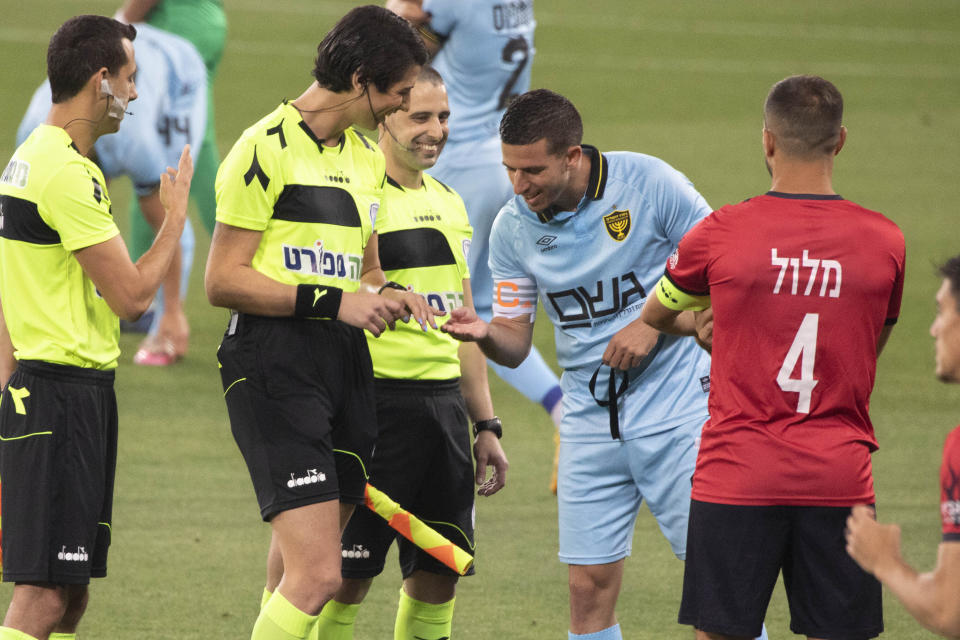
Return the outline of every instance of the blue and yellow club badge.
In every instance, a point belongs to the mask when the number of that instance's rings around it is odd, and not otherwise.
[[[608,234],[616,241],[620,242],[624,240],[630,232],[631,226],[631,219],[629,210],[616,210],[603,217],[603,221]]]

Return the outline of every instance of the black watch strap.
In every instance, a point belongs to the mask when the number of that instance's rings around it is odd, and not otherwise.
[[[477,422],[473,426],[473,432],[475,437],[482,431],[491,431],[498,439],[502,438],[502,423],[498,416],[490,419]]]

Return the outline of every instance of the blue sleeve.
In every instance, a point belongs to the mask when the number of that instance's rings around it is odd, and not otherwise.
[[[45,121],[52,105],[51,89],[48,82],[45,81],[34,93],[30,103],[17,131],[16,144],[18,146],[22,144],[34,129]]]
[[[663,170],[656,183],[656,202],[664,235],[677,246],[685,233],[713,211],[704,198],[683,174],[664,163]]]
[[[490,232],[488,264],[494,281],[501,280],[528,277],[521,263],[518,243],[514,243],[517,235],[513,230],[512,205],[509,201],[501,210],[495,219]]]
[[[430,28],[441,36],[448,37],[455,27],[457,20],[457,13],[458,7],[462,7],[466,0],[424,0],[423,5],[423,10],[431,14]]]

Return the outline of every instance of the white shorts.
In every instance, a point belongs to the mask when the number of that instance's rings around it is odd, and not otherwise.
[[[677,558],[684,559],[692,482],[702,424],[708,419],[705,415],[666,431],[625,441],[613,440],[605,442],[561,442],[558,485],[559,559],[568,564],[590,565],[613,562],[630,555],[635,520],[644,499]]]

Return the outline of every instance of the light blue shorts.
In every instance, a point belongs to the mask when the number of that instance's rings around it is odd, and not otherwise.
[[[613,562],[630,555],[634,526],[639,508],[645,500],[674,553],[679,559],[684,559],[692,482],[701,428],[708,416],[703,416],[665,431],[624,441],[614,439],[607,442],[561,442],[558,485],[559,559],[566,564],[590,565]]]

